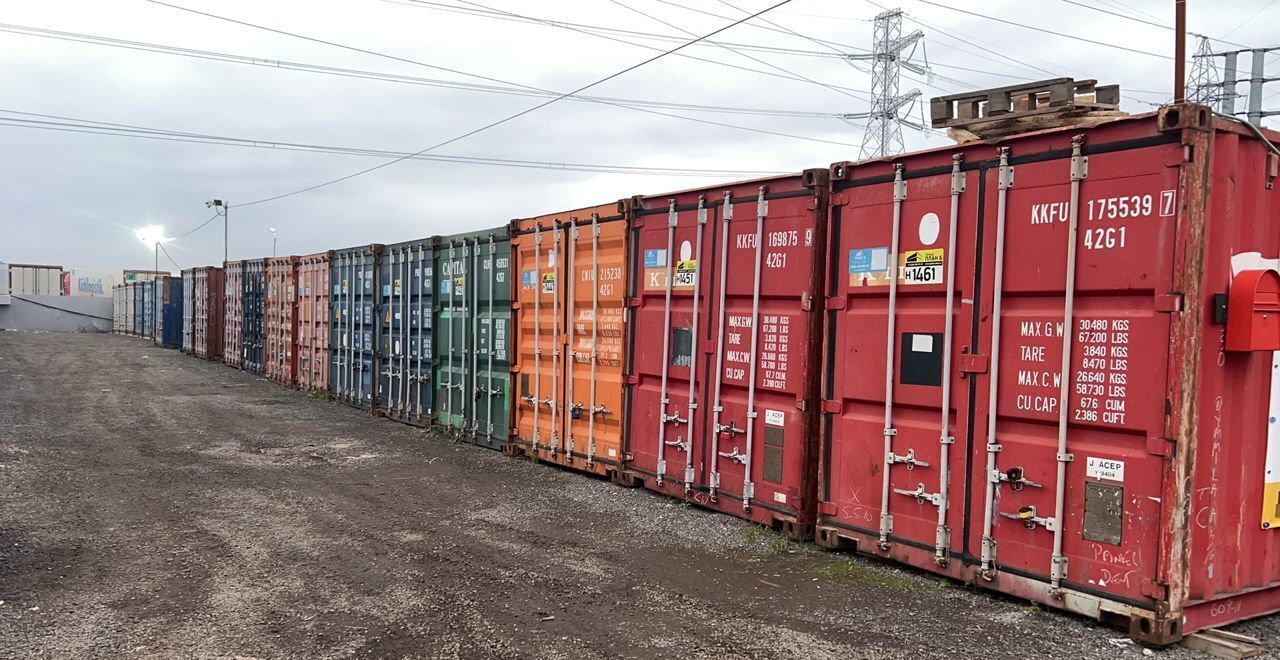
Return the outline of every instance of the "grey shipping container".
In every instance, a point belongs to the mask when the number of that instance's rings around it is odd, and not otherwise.
[[[332,294],[331,301],[331,354],[330,391],[337,400],[373,412],[377,411],[377,399],[374,379],[378,366],[376,338],[379,330],[379,318],[376,311],[377,297],[380,287],[379,261],[384,247],[381,243],[357,247],[335,250],[330,260]]]
[[[243,291],[243,312],[244,316],[243,335],[243,370],[260,375],[263,371],[265,338],[264,331],[266,282],[265,277],[266,259],[244,260]]]
[[[125,290],[123,286],[117,285],[112,287],[113,312],[112,319],[113,317],[112,333],[117,334],[122,333],[124,329],[124,317],[125,313],[124,296]]]
[[[157,316],[155,312],[156,289],[153,282],[141,283],[143,307],[141,336],[148,338],[154,338],[157,327]]]
[[[510,229],[504,227],[437,238],[436,250],[435,351],[436,419],[439,424],[454,430],[461,439],[494,449],[505,448],[511,427],[510,349],[512,296]]]
[[[432,337],[434,274],[434,238],[384,246],[380,261],[380,282],[377,304],[381,319],[380,331],[377,336],[378,376],[377,394],[378,410],[383,415],[394,420],[420,426],[429,425],[433,415],[432,360],[433,356]]]
[[[182,315],[181,348],[182,352],[189,353],[193,352],[194,306],[194,269],[184,269],[182,273]]]

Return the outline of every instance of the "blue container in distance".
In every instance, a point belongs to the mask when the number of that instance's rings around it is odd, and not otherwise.
[[[243,353],[244,357],[243,368],[250,373],[261,375],[263,371],[265,339],[264,335],[265,303],[265,274],[266,262],[265,258],[244,261],[243,292],[244,319],[243,332]]]
[[[134,306],[132,334],[136,336],[143,336],[145,324],[144,305],[144,295],[145,283],[137,282],[128,285],[131,289],[130,293],[134,301]]]
[[[181,351],[187,353],[192,353],[194,348],[194,268],[183,270],[181,280],[182,293],[181,297],[182,301],[181,311],[182,317],[181,324]]]
[[[377,339],[379,332],[379,318],[376,312],[377,298],[381,288],[379,263],[384,245],[373,244],[333,251],[330,261],[330,276],[331,292],[330,391],[335,399],[356,407],[375,412],[378,404],[374,376],[378,371]]]
[[[376,342],[379,361],[377,392],[378,410],[382,415],[395,420],[419,426],[429,425],[433,414],[432,359],[433,258],[435,238],[429,238],[384,246],[380,261],[380,281],[377,305],[382,320]]]
[[[143,310],[142,318],[143,324],[141,335],[145,338],[155,338],[156,320],[154,300],[155,300],[155,288],[153,282],[141,283],[142,294]]]
[[[159,329],[157,343],[166,348],[181,349],[183,341],[183,290],[185,278],[177,277],[168,277],[159,280],[159,308],[161,312],[159,320]]]

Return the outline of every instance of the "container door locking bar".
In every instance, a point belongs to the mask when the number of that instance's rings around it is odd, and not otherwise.
[[[899,254],[902,206],[907,194],[907,186],[903,176],[903,164],[896,164],[893,185],[893,212],[891,242],[889,253],[889,292],[887,318],[887,343],[885,369],[885,388],[883,453],[887,458],[882,477],[879,547],[886,552],[889,548],[889,535],[892,531],[893,519],[890,513],[891,473],[893,450],[893,439],[897,433],[893,425],[893,402],[894,369]]]
[[[669,364],[670,360],[671,306],[673,283],[673,258],[674,234],[678,221],[675,199],[669,199],[667,236],[665,296],[662,361],[660,392],[660,406],[661,416],[658,434],[658,455],[656,481],[661,484],[665,476],[666,470],[665,449],[667,445],[666,436],[666,423],[672,419],[667,413],[667,407],[670,403],[668,392]]]
[[[715,350],[716,356],[713,402],[712,410],[713,414],[712,455],[729,458],[737,463],[744,460],[735,445],[730,455],[719,451],[719,442],[721,434],[728,430],[730,438],[740,430],[735,428],[733,422],[726,426],[721,423],[721,416],[724,410],[721,397],[722,389],[726,319],[727,312],[725,303],[728,265],[729,226],[733,216],[731,192],[725,191],[723,199],[723,208],[720,234],[722,238],[719,268],[718,326]],[[710,470],[709,499],[716,501],[716,494],[720,484],[719,460],[712,459]]]
[[[1002,449],[996,438],[1001,332],[1006,219],[1008,190],[1014,185],[1014,169],[1009,164],[1009,147],[1000,147],[999,159],[993,297],[991,317],[992,330],[990,364],[990,376],[988,382],[987,451],[986,469],[989,474],[997,474],[997,455]],[[981,549],[981,574],[984,579],[994,580],[996,568],[995,561],[996,546],[993,533],[995,515],[995,491],[999,481],[988,480],[985,491],[984,527]]]
[[[764,223],[768,213],[767,187],[761,185],[758,190],[755,238],[755,245],[750,354],[752,358],[749,373],[745,437],[746,452],[743,460],[744,470],[744,480],[742,498],[744,510],[750,510],[752,500],[754,496],[754,486],[752,466],[755,452],[754,441],[754,431],[758,415],[755,402],[759,349],[759,329],[763,252],[763,235]],[[728,241],[727,235],[723,240]]]
[[[950,483],[950,449],[954,441],[950,428],[950,412],[952,392],[952,339],[954,324],[955,281],[957,233],[960,195],[965,191],[965,176],[961,169],[963,156],[957,153],[953,158],[951,178],[949,232],[947,254],[953,255],[948,262],[944,283],[946,291],[944,318],[942,369],[942,384],[939,441],[940,446],[939,493],[933,503],[938,507],[935,540],[935,565],[946,566],[948,562],[950,543],[950,531],[947,521],[947,514]]]

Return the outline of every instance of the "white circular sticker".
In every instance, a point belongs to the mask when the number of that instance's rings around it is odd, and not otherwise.
[[[692,244],[686,240],[681,243],[679,250],[680,250],[680,261],[689,261],[692,257]]]
[[[919,237],[921,242],[926,246],[935,244],[940,232],[940,220],[937,214],[929,212],[921,218],[919,226]]]

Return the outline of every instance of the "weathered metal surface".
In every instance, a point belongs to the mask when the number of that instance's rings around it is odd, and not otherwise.
[[[301,256],[297,268],[298,280],[297,314],[298,318],[297,363],[297,389],[309,392],[326,392],[329,387],[330,356],[329,351],[331,315],[330,308],[330,252]]]
[[[264,303],[264,334],[263,375],[270,380],[286,387],[294,387],[298,365],[297,343],[298,331],[297,296],[297,256],[271,258],[266,261],[266,287]]]
[[[337,400],[373,413],[377,408],[375,376],[378,365],[376,340],[379,329],[376,307],[380,278],[379,266],[383,245],[376,244],[338,250],[330,253],[330,282],[331,288],[330,391]]]
[[[424,427],[431,422],[433,415],[434,388],[433,383],[433,347],[434,253],[434,239],[429,238],[385,246],[382,254],[378,306],[381,316],[381,327],[376,339],[380,364],[377,382],[380,413],[394,420]]]

